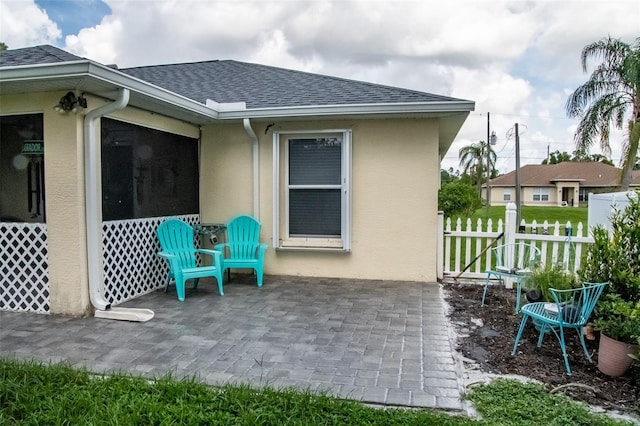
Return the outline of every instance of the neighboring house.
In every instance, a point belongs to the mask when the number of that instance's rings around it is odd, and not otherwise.
[[[545,165],[527,165],[520,168],[521,205],[576,206],[588,204],[588,193],[614,192],[619,186],[621,170],[613,166],[598,162],[562,162],[557,164]],[[491,205],[505,205],[516,200],[516,172],[512,171],[489,181]],[[631,188],[640,187],[640,171],[634,171],[632,179]],[[482,186],[486,192],[486,185]]]
[[[224,223],[237,214],[251,214],[262,222],[261,240],[269,244],[265,265],[266,274],[425,281],[436,281],[437,203],[440,162],[475,103],[469,101],[404,89],[229,60],[118,69],[81,58],[49,45],[0,52],[0,237],[3,267],[0,285],[0,309],[80,315],[104,309],[163,286],[167,267],[156,256],[155,228],[165,217],[178,216],[192,223]]]

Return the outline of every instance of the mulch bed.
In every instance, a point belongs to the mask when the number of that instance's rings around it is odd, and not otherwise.
[[[598,333],[595,340],[586,340],[587,347],[595,363],[590,364],[586,359],[574,330],[570,330],[565,336],[572,375],[567,376],[559,343],[553,334],[545,336],[542,347],[536,348],[538,333],[530,322],[523,333],[516,356],[510,355],[522,316],[514,316],[515,292],[498,285],[491,286],[488,290],[485,307],[480,307],[483,285],[444,281],[443,286],[446,299],[449,305],[449,316],[458,333],[458,351],[473,362],[474,366],[483,372],[497,374],[514,374],[534,379],[547,384],[550,389],[569,384],[561,389],[565,394],[589,404],[628,413],[640,414],[640,366],[636,362],[625,376],[616,378],[604,375],[597,368]],[[523,296],[521,302],[527,303]]]

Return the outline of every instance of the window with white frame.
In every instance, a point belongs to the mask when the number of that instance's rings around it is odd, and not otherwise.
[[[304,132],[288,133],[280,132],[274,133],[274,244],[275,248],[350,250],[350,140],[351,132],[347,130]]]
[[[505,189],[503,192],[503,201],[511,201],[511,190],[509,189]]]
[[[584,202],[584,203],[588,202],[588,192],[589,194],[588,188],[584,188],[583,187],[579,188],[579,202]]]
[[[533,197],[533,201],[548,201],[549,199],[549,188],[534,188]]]

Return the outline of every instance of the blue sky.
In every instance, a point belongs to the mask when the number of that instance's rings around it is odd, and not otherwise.
[[[567,118],[564,109],[568,95],[587,79],[580,65],[581,48],[608,35],[632,43],[640,34],[640,0],[453,0],[442,1],[410,0],[20,0],[0,0],[0,39],[11,48],[50,44],[101,63],[125,67],[221,59],[234,59],[412,89],[476,101],[476,110],[470,114],[442,163],[443,168],[458,168],[458,152],[461,147],[486,139],[488,112],[491,117],[491,131],[496,131],[499,172],[513,171],[515,155],[513,129],[517,121],[521,130],[521,164],[538,164],[547,156],[547,150],[573,152],[573,134],[578,120]],[[624,134],[615,131],[612,135],[612,159],[617,163]]]
[[[62,31],[63,36],[77,34],[81,29],[93,27],[99,24],[104,16],[111,13],[111,9],[102,0],[35,0],[35,4],[45,11],[51,20],[55,22]]]

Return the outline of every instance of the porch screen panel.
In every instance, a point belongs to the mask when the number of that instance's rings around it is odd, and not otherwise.
[[[109,119],[102,118],[102,193],[103,220],[107,221],[191,214],[197,214],[199,210],[198,140],[170,133]]]

